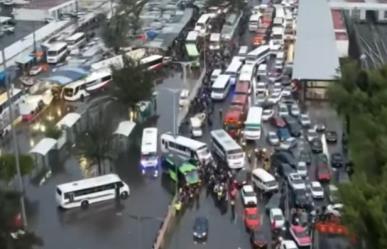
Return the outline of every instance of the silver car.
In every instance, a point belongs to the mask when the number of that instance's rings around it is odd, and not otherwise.
[[[304,127],[310,127],[311,125],[311,121],[308,115],[306,114],[301,114],[300,117],[299,122],[300,120],[300,124]]]
[[[268,142],[272,145],[275,146],[279,145],[280,141],[278,135],[277,136],[276,132],[270,131],[269,133],[268,131],[267,138]]]

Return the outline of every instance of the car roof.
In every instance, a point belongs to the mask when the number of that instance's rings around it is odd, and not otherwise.
[[[273,208],[269,211],[274,215],[283,215],[283,213],[281,209],[279,208]]]
[[[244,185],[243,188],[244,191],[249,192],[254,192],[254,190],[252,186],[253,185]]]
[[[317,187],[317,186],[321,187],[322,185],[321,186],[320,182],[316,181],[312,181],[311,184],[311,186]]]

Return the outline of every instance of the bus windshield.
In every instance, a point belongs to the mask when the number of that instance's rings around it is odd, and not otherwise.
[[[228,154],[227,157],[229,159],[237,159],[243,157],[243,153],[242,149],[232,149],[234,150],[229,150],[227,154]]]
[[[146,154],[142,154],[142,159],[145,160],[153,160],[157,159],[157,153],[148,153]]]
[[[260,125],[252,125],[246,124],[245,127],[245,129],[253,131],[259,131],[261,129]]]
[[[212,91],[215,93],[224,93],[225,89],[223,88],[212,88]]]
[[[198,149],[197,152],[197,153],[200,158],[203,157],[207,156],[209,153],[209,151],[207,147],[206,146],[202,146],[204,147]]]

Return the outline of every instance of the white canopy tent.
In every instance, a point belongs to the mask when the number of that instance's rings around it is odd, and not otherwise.
[[[121,135],[127,137],[131,134],[132,130],[135,128],[136,124],[135,122],[129,121],[123,121],[119,123],[118,127],[114,132],[113,134],[117,135]]]
[[[64,126],[69,128],[73,127],[76,122],[81,118],[81,115],[78,113],[68,113],[57,123],[57,127],[61,127]]]
[[[38,155],[46,156],[48,152],[56,146],[57,142],[57,140],[52,138],[44,138],[29,152],[31,153],[40,154]]]

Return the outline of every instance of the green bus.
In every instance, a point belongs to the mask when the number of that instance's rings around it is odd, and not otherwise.
[[[199,68],[200,66],[200,55],[195,44],[192,44],[190,43],[185,45],[187,53],[188,56],[190,61],[192,61],[191,66],[193,68]]]
[[[185,159],[173,154],[167,154],[162,156],[161,161],[161,166],[164,173],[168,174],[171,179],[176,182],[181,186],[193,186],[199,184],[200,180],[196,164],[193,160],[189,160]]]

